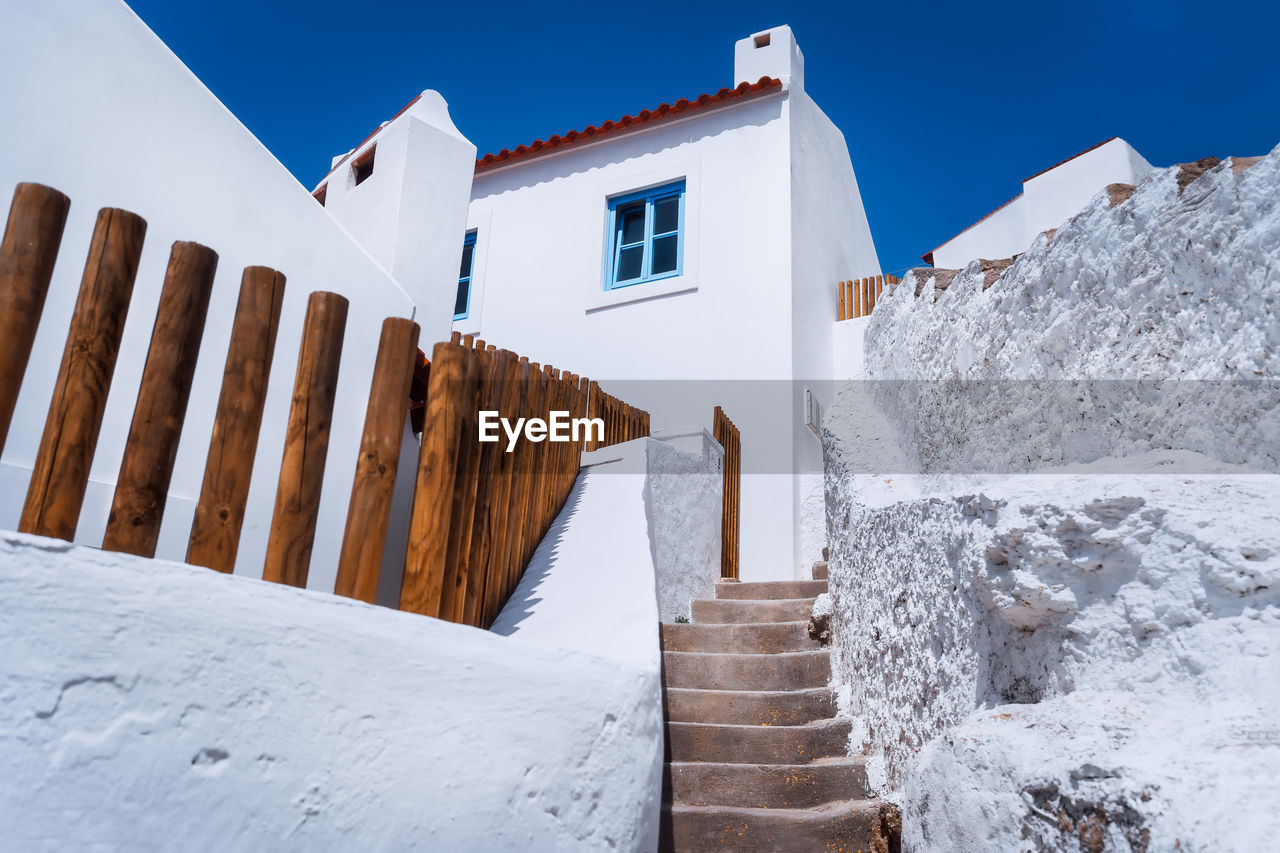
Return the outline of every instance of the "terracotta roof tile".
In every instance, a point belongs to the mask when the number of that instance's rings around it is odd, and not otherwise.
[[[764,76],[754,83],[743,82],[735,88],[723,88],[714,94],[703,93],[693,100],[682,98],[672,103],[664,103],[652,110],[642,110],[635,116],[627,115],[616,121],[606,121],[599,126],[591,125],[580,131],[572,130],[562,135],[554,135],[546,140],[539,139],[528,145],[519,145],[514,150],[506,149],[485,155],[476,161],[476,173],[508,164],[515,160],[559,150],[579,142],[636,129],[640,126],[674,117],[748,96],[767,94],[781,89],[783,83],[777,78]]]

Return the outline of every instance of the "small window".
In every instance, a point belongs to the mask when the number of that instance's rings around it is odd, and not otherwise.
[[[469,317],[469,304],[474,265],[474,252],[476,241],[476,230],[466,233],[463,246],[455,305],[454,321]]]
[[[683,241],[684,195],[685,183],[682,181],[649,190],[611,199],[609,210],[609,233],[610,237],[606,289],[613,289],[679,275],[681,271]]]
[[[771,33],[767,32],[754,37],[754,47],[758,49],[769,46],[771,41]]]
[[[312,195],[321,206],[325,206],[327,195],[327,183],[320,186]]]
[[[352,163],[352,172],[355,186],[361,184],[373,174],[376,149],[376,145],[374,145]]]

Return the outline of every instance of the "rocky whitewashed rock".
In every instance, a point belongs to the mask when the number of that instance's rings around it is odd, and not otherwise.
[[[1268,849],[1280,828],[1274,797],[1280,778],[1280,384],[1280,153],[1278,149],[1262,159],[1204,163],[1197,176],[1176,167],[1151,173],[1126,199],[1107,191],[1001,271],[975,261],[938,291],[929,271],[914,271],[878,304],[867,331],[868,378],[886,381],[852,385],[830,406],[824,424],[833,671],[855,721],[852,751],[868,748],[871,783],[903,804],[904,850],[1205,851]]]

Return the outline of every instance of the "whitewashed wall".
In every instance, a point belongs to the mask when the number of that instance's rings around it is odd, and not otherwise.
[[[647,853],[656,847],[662,764],[662,711],[656,612],[651,565],[644,588],[600,583],[591,590],[594,609],[576,611],[561,633],[647,640],[618,658],[609,644],[547,645],[369,605],[344,598],[12,533],[0,534],[0,654],[7,676],[0,694],[0,816],[5,849],[171,851],[455,850],[460,851],[614,850]]]
[[[794,473],[800,463],[820,470],[820,449],[802,423],[800,380],[830,378],[836,280],[879,271],[843,137],[802,91],[803,60],[788,27],[775,27],[764,49],[745,39],[737,45],[734,83],[770,75],[783,78],[789,88],[681,119],[476,174],[468,225],[478,232],[470,316],[454,327],[538,360],[591,376],[617,395],[652,412],[655,427],[710,422],[713,407],[720,403],[742,430],[742,579],[757,580],[794,576],[799,558],[799,514],[803,496]],[[681,179],[686,181],[686,232],[682,276],[613,291],[604,291],[607,197]]]
[[[148,233],[76,542],[95,545],[101,541],[141,375],[170,245],[175,240],[196,240],[217,250],[221,258],[159,546],[159,556],[182,560],[204,467],[241,273],[244,266],[259,263],[285,272],[288,282],[237,571],[258,575],[264,556],[307,296],[314,290],[335,290],[351,301],[310,584],[331,589],[380,325],[385,316],[412,316],[414,302],[124,4],[115,0],[12,0],[0,7],[0,189],[6,204],[16,182],[41,181],[66,193],[73,200],[58,263],[0,469],[0,528],[15,528],[46,414],[97,210],[108,205],[132,210],[148,220]]]
[[[1124,139],[1116,138],[1024,182],[1022,193],[1008,204],[933,251],[934,265],[940,268],[960,269],[975,258],[1006,258],[1025,251],[1039,233],[1058,226],[1082,209],[1093,196],[1111,183],[1137,184],[1153,167]]]
[[[721,403],[743,430],[743,464],[746,471],[774,470],[779,474],[749,474],[743,486],[743,578],[789,576],[792,559],[792,511],[788,471],[791,437],[787,382],[792,374],[789,269],[790,235],[787,102],[785,96],[771,95],[690,118],[476,176],[468,227],[477,229],[477,263],[471,315],[455,327],[540,361],[599,379],[609,391],[652,413],[654,427],[710,422],[713,406]],[[603,288],[607,196],[681,179],[686,180],[686,234],[682,276],[605,292]],[[747,417],[762,389],[778,399],[755,418]],[[754,488],[766,479],[774,488]]]
[[[834,401],[830,378],[846,378],[833,373],[838,302],[837,282],[882,274],[844,135],[804,91],[791,92],[792,249],[791,254],[793,371],[798,384],[793,389],[793,407],[798,410],[807,387],[824,409]],[[800,474],[793,481],[794,499],[799,525],[793,561],[800,576],[806,576],[813,562],[820,560],[826,537],[805,532],[826,530],[822,478],[823,463],[821,443],[800,416],[792,420],[792,446],[794,470]],[[782,41],[779,33],[772,33],[771,44]]]
[[[863,378],[865,367],[864,343],[866,328],[870,319],[869,315],[842,321],[833,325],[833,378],[838,381]]]

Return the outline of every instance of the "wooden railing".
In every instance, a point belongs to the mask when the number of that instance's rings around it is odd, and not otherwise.
[[[399,608],[477,626],[491,624],[571,490],[588,436],[569,442],[520,441],[510,453],[505,442],[478,441],[478,411],[490,408],[508,419],[549,416],[551,410],[604,420],[601,446],[649,434],[649,414],[601,391],[594,382],[468,339],[436,344],[431,365],[420,362],[417,324],[394,316],[383,321],[338,565],[334,592],[373,603],[376,594],[413,380],[427,385],[414,500]],[[142,249],[147,223],[127,210],[100,211],[19,526],[20,531],[70,540],[75,536]],[[218,255],[197,243],[173,244],[102,548],[154,557],[212,290]],[[283,302],[285,275],[253,265],[243,272],[205,471],[188,543],[186,562],[227,573],[235,566]],[[263,573],[266,580],[305,587],[317,523],[349,301],[336,293],[314,292],[309,296]],[[0,249],[0,450],[4,444],[40,320],[69,207],[68,197],[46,186],[20,183],[14,196]]]
[[[838,319],[842,321],[869,315],[873,309],[886,284],[895,285],[902,280],[894,275],[885,275],[838,282],[838,300],[839,304]]]
[[[718,405],[714,410],[713,435],[724,449],[722,529],[722,578],[738,579],[739,556],[741,463],[740,458],[740,434],[738,429]]]

